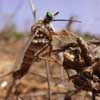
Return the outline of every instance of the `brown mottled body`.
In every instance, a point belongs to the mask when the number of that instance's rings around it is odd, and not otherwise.
[[[19,65],[19,69],[13,73],[13,75],[15,79],[20,78],[25,75],[28,71],[34,60],[36,61],[36,59],[39,55],[39,54],[43,53],[41,51],[41,49],[45,50],[46,49],[50,46],[51,46],[51,41],[52,41],[51,37],[48,36],[50,36],[50,32],[51,32],[53,31],[51,27],[50,26],[45,24],[41,21],[39,21],[39,22],[32,26],[31,32],[32,32],[31,36],[26,45],[25,46],[21,59],[18,59],[21,61],[17,64]]]

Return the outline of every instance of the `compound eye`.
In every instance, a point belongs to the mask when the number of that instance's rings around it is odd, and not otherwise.
[[[52,13],[49,12],[48,11],[46,16],[48,20],[52,20],[53,18],[53,17]]]

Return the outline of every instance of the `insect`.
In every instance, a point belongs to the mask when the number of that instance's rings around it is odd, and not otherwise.
[[[47,12],[44,19],[42,20],[37,21],[31,28],[31,35],[26,45],[25,46],[22,57],[21,57],[19,65],[20,69],[14,72],[13,75],[15,78],[19,78],[25,75],[28,71],[34,60],[37,61],[35,60],[39,59],[39,56],[43,56],[42,53],[47,50],[48,52],[48,54],[49,56],[52,50],[52,39],[53,35],[59,35],[58,33],[54,32],[54,31],[50,24],[53,21],[69,21],[71,20],[59,19],[54,19],[54,16],[58,15],[60,13],[58,12],[55,13]],[[75,22],[80,22],[78,21],[72,21]]]
[[[25,46],[22,57],[21,57],[19,65],[20,67],[18,70],[13,73],[14,78],[19,78],[25,75],[28,71],[34,60],[37,60],[38,56],[41,55],[42,52],[49,48],[50,51],[52,48],[51,41],[52,43],[52,33],[54,33],[54,31],[52,27],[50,26],[50,22],[52,21],[54,16],[58,14],[58,12],[54,14],[53,14],[49,12],[47,12],[45,18],[42,20],[40,20],[33,25],[31,29],[31,35],[26,45]]]
[[[49,56],[52,50],[52,36],[54,35],[58,35],[57,32],[56,34],[50,24],[53,21],[69,21],[71,20],[59,19],[54,19],[54,15],[55,16],[59,14],[59,12],[53,13],[47,12],[45,18],[42,20],[37,21],[32,27],[31,30],[31,35],[26,45],[25,46],[24,50],[21,55],[23,56],[19,59],[21,61],[16,64],[17,65],[19,69],[16,69],[18,70],[14,72],[13,75],[15,79],[18,78],[19,78],[25,75],[28,71],[33,62],[37,60],[41,54],[41,56],[43,56],[42,53],[47,50],[48,52],[48,54]],[[36,21],[36,10],[33,4],[32,5],[32,0],[29,0],[29,2],[34,18]],[[79,22],[81,21],[76,21],[72,20],[71,21],[75,22]]]
[[[14,85],[15,83],[16,85],[16,79],[19,79],[23,77],[28,72],[30,68],[33,63],[34,62],[39,60],[40,58],[41,60],[40,56],[43,56],[44,58],[45,54],[44,56],[45,52],[44,54],[45,50],[47,53],[45,53],[49,56],[50,56],[52,51],[52,47],[53,35],[59,35],[57,32],[56,34],[50,24],[53,21],[69,21],[71,20],[59,19],[54,19],[54,16],[58,15],[59,12],[53,13],[47,12],[44,18],[44,19],[37,21],[31,28],[31,34],[25,46],[22,50],[23,50],[20,55],[17,62],[16,61],[15,67],[18,69],[13,70],[13,80],[11,85],[9,89],[8,90],[7,94],[5,98],[5,100],[7,100],[9,96]],[[81,22],[79,21],[72,21],[75,22]],[[36,15],[34,14],[33,14],[34,16]],[[17,85],[16,86],[17,88]]]

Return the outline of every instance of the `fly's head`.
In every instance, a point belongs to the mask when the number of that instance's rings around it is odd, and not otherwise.
[[[50,22],[52,22],[54,15],[55,17],[58,13],[58,12],[53,14],[49,12],[47,12],[44,19],[42,20],[37,21],[37,23],[36,23],[32,26],[31,31],[34,36],[33,42],[36,43],[37,43],[41,44],[39,43],[43,44],[47,44],[51,42],[52,41],[52,37],[51,33],[54,32],[54,31],[51,25],[50,26]]]
[[[48,12],[47,12],[44,19],[44,23],[47,24],[51,23],[53,21],[54,17],[55,16],[59,14],[59,12],[54,13]]]

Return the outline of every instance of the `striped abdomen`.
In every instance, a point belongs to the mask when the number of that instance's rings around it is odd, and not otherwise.
[[[20,78],[25,75],[28,71],[30,67],[35,59],[35,56],[37,55],[35,55],[38,51],[51,42],[49,39],[49,38],[45,32],[43,28],[43,31],[41,28],[37,28],[34,32],[35,32],[28,42],[22,56],[23,56],[21,60],[20,67],[20,69],[14,72],[13,76],[15,77],[13,78]]]
[[[43,45],[31,43],[25,53],[21,64],[20,64],[20,70],[16,71],[14,74],[14,77],[19,78],[26,74],[32,64],[35,57],[34,56],[35,52],[40,49],[39,48],[37,48],[37,45],[38,47],[41,47]],[[39,45],[39,46],[38,46]],[[33,49],[34,48],[34,49]]]

